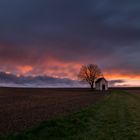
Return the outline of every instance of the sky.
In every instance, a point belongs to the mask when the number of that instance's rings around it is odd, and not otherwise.
[[[112,86],[140,86],[140,12],[140,0],[11,0],[0,0],[0,72],[4,72],[6,74],[15,75],[17,78],[21,76],[27,77],[31,76],[33,77],[44,76],[60,79],[77,80],[77,75],[81,66],[92,63],[98,65],[104,74],[105,78],[112,82]]]

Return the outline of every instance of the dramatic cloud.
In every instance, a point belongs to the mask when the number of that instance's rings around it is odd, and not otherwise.
[[[140,54],[140,17],[139,19],[140,11],[140,4],[139,0],[99,0],[39,0],[26,0],[22,1],[16,0],[1,0],[0,4],[0,70],[3,71],[10,72],[16,75],[36,76],[41,75],[45,75],[58,78],[65,78],[76,79],[76,76],[82,64],[93,63],[97,63],[101,68],[108,79],[115,80],[121,79],[122,80],[138,80],[140,86]]]
[[[1,72],[0,75],[0,85],[6,87],[4,86],[18,87],[16,86],[21,87],[87,87],[89,86],[85,83],[81,83],[81,82],[68,79],[64,78],[66,79],[55,78],[46,76],[38,76],[34,77],[30,76],[16,76],[12,74]]]
[[[112,87],[117,86],[117,84],[124,84],[125,81],[123,80],[111,80],[110,82],[109,80],[109,85]]]

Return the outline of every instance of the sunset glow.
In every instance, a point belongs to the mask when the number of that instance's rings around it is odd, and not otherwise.
[[[25,75],[25,76],[29,75],[34,76],[44,75],[56,78],[66,78],[74,80],[78,80],[77,76],[80,69],[82,65],[82,64],[69,63],[65,63],[58,61],[56,61],[52,60],[54,61],[49,61],[49,63],[46,63],[43,65],[42,66],[43,69],[39,69],[38,71],[38,67],[28,66],[30,65],[24,66],[18,66],[16,72],[17,70],[17,77],[20,77],[20,75]],[[134,74],[120,73],[120,71],[117,72],[116,70],[110,72],[109,70],[102,70],[105,78],[109,80],[123,80],[123,82],[121,83],[116,83],[115,86],[140,86],[140,75],[138,74]],[[11,72],[6,72],[6,74],[10,74],[15,72],[11,70]]]
[[[18,69],[20,74],[25,74],[33,70],[34,69],[30,66],[18,66],[17,69]]]
[[[17,77],[28,76],[34,77],[39,76],[47,76],[59,79],[65,78],[77,81],[77,75],[82,65],[93,64],[97,64],[102,71],[106,79],[114,83],[112,86],[140,86],[140,43],[140,23],[138,19],[139,17],[139,9],[135,1],[130,2],[124,1],[115,1],[114,3],[110,0],[107,2],[102,2],[95,0],[93,3],[91,0],[83,1],[64,1],[58,2],[57,0],[49,1],[38,1],[38,2],[31,0],[32,1],[27,1],[11,3],[10,4],[6,1],[1,1],[0,5],[4,8],[0,8],[1,17],[0,32],[0,72],[4,72],[8,75],[16,75]]]

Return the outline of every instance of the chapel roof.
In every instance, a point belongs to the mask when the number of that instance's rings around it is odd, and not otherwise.
[[[98,83],[102,81],[103,80],[105,80],[107,83],[107,80],[103,77],[98,79],[97,79],[95,83]]]

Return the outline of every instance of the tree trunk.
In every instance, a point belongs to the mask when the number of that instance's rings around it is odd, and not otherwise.
[[[94,84],[92,83],[90,85],[92,90],[93,88],[94,90]]]

